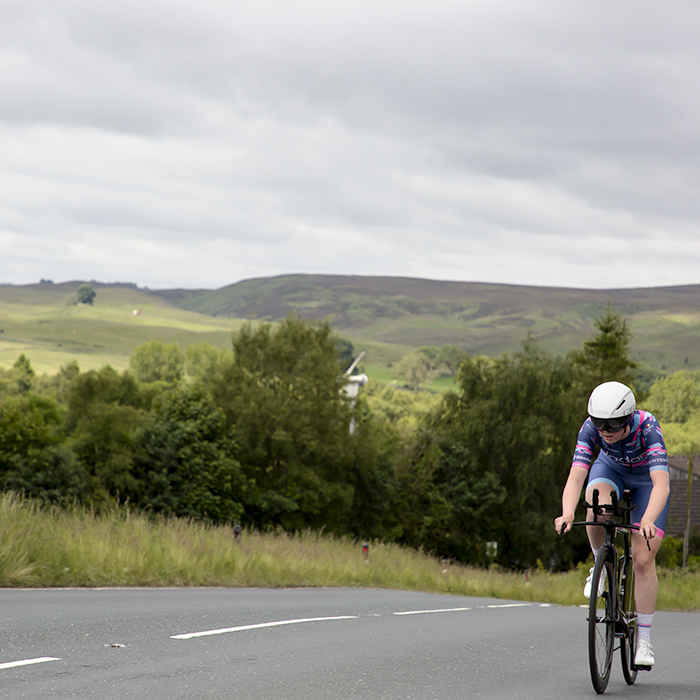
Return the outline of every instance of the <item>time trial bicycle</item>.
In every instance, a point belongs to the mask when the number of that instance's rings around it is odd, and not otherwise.
[[[608,685],[614,651],[619,648],[624,679],[631,686],[636,680],[638,670],[650,670],[650,667],[635,666],[634,659],[637,636],[637,617],[634,598],[634,573],[631,552],[631,532],[640,528],[630,523],[630,513],[637,505],[630,505],[630,491],[624,490],[622,501],[618,502],[616,491],[611,490],[611,504],[599,504],[599,489],[593,489],[592,504],[584,503],[593,514],[593,520],[574,522],[572,526],[596,526],[605,528],[605,540],[598,553],[592,575],[588,617],[588,640],[590,673],[594,688],[598,694],[602,694]],[[620,554],[615,544],[618,533],[622,539]],[[619,647],[614,645],[619,639]]]

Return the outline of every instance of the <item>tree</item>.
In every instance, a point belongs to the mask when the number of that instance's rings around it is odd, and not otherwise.
[[[400,443],[395,433],[389,431],[368,412],[361,411],[359,407],[364,407],[361,398],[358,407],[358,422],[351,446],[353,450],[349,473],[349,482],[352,486],[353,494],[352,504],[344,518],[343,530],[358,538],[369,539],[393,539],[396,533],[392,509],[396,495],[395,458]]]
[[[441,396],[431,392],[408,392],[398,389],[391,385],[381,384],[371,379],[361,398],[366,401],[373,416],[389,424],[403,440],[409,440],[418,430],[425,417],[432,412],[441,401]]]
[[[115,497],[136,492],[138,488],[132,473],[140,432],[148,425],[149,415],[144,411],[145,401],[137,383],[129,373],[119,374],[107,365],[99,370],[92,370],[73,378],[68,391],[68,410],[64,427],[70,435],[70,443],[88,475],[90,497],[99,502],[110,496]]]
[[[71,384],[75,378],[80,375],[80,370],[77,361],[73,360],[61,366],[59,371],[51,381],[51,385],[55,391],[56,398],[64,404],[67,400]]]
[[[638,364],[630,359],[631,332],[624,318],[613,310],[609,303],[605,313],[598,317],[595,322],[596,333],[592,339],[584,342],[583,348],[572,352],[571,357],[582,375],[583,393],[587,395],[600,383],[613,380],[621,382],[634,389],[634,382]]]
[[[11,379],[14,380],[17,392],[21,394],[26,394],[33,388],[35,377],[35,373],[28,358],[22,353],[16,362],[15,362],[11,371]]]
[[[353,460],[353,439],[349,432],[350,412],[348,405],[341,398],[341,390],[344,382],[337,359],[335,339],[327,322],[316,323],[290,316],[275,329],[269,323],[255,326],[247,322],[233,338],[234,361],[207,379],[207,385],[217,405],[223,408],[229,424],[234,427],[239,443],[239,459],[247,477],[257,484],[256,502],[246,509],[247,516],[260,526],[281,526],[291,530],[323,527],[332,532],[344,532],[346,515],[353,502],[352,470]]]
[[[153,382],[162,381],[168,383],[176,383],[182,378],[185,362],[185,358],[177,343],[167,343],[157,340],[152,340],[138,346],[130,358],[129,366],[139,382]]]
[[[659,379],[651,386],[648,398],[645,404],[649,409],[659,420],[677,423],[685,423],[694,414],[700,410],[700,388],[697,381],[693,379],[691,374],[686,372],[677,372],[669,376]]]
[[[25,455],[12,455],[9,460],[10,464],[5,480],[6,488],[42,501],[63,505],[81,502],[87,494],[87,476],[83,467],[70,447],[63,443],[40,448],[32,446]]]
[[[399,363],[395,366],[393,372],[394,376],[402,378],[417,392],[420,384],[435,376],[439,362],[439,356],[440,352],[438,348],[430,346],[424,346],[419,348],[415,351],[403,357]]]
[[[165,397],[156,409],[153,423],[144,433],[138,460],[134,470],[135,481],[142,485],[142,491],[133,497],[138,505],[160,513],[221,523],[230,523],[241,518],[244,512],[244,504],[252,493],[254,484],[246,478],[236,457],[237,449],[232,430],[227,427],[224,415],[200,389],[187,387]]]
[[[455,460],[463,453],[465,493],[482,489],[491,494],[497,486],[506,493],[501,505],[481,514],[481,518],[499,544],[499,561],[503,564],[522,567],[534,565],[538,559],[548,563],[559,547],[552,526],[552,519],[560,507],[561,490],[566,480],[580,423],[580,400],[574,389],[575,374],[570,360],[550,356],[539,349],[533,339],[527,338],[521,352],[493,360],[485,358],[467,358],[462,362],[458,375],[459,392],[448,392],[441,408],[432,419],[429,428],[447,444]]]
[[[93,302],[96,296],[96,293],[91,285],[84,283],[78,288],[77,293],[77,297],[78,303],[83,304],[93,305]]]
[[[438,357],[438,365],[446,368],[453,377],[455,376],[463,359],[466,357],[467,353],[455,345],[446,345],[441,348]]]
[[[33,394],[7,397],[0,400],[0,487],[24,493],[35,498],[57,503],[71,502],[82,498],[85,490],[86,476],[75,455],[69,447],[63,443],[64,439],[60,432],[63,412],[60,406],[51,399]]]
[[[232,362],[233,356],[231,351],[217,348],[207,343],[202,342],[189,345],[185,352],[184,371],[187,376],[200,381],[204,381],[218,370],[222,365]]]
[[[40,449],[57,444],[60,440],[58,429],[61,423],[62,414],[60,406],[53,400],[31,394],[27,396],[10,396],[0,399],[0,488],[4,483],[5,474],[11,469],[10,457],[15,456],[26,457],[33,448]]]
[[[355,359],[355,350],[353,344],[349,340],[341,338],[336,339],[336,352],[338,357],[338,361],[343,372],[349,368]]]
[[[442,432],[426,430],[412,447],[413,456],[398,475],[396,502],[397,535],[400,541],[413,547],[422,547],[439,554],[475,564],[487,563],[485,542],[499,537],[501,525],[500,512],[507,493],[495,473],[483,470],[465,445]]]

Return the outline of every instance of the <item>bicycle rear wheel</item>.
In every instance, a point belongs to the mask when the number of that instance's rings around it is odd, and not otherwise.
[[[634,595],[634,574],[632,558],[628,557],[627,559],[621,558],[622,573],[621,592],[622,619],[626,624],[627,629],[621,640],[620,646],[623,675],[627,684],[632,685],[636,680],[638,671],[634,665],[634,658],[637,635],[637,622]]]
[[[600,694],[605,691],[610,677],[615,634],[614,607],[614,595],[615,587],[613,577],[614,566],[613,553],[608,547],[604,546],[600,551],[595,564],[591,585],[591,594],[589,606],[589,641],[589,660],[592,683],[596,692]]]

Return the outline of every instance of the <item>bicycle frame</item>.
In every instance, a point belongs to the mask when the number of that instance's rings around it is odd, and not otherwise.
[[[630,523],[630,512],[637,506],[630,506],[630,493],[626,490],[622,500],[624,505],[618,503],[616,492],[611,490],[611,504],[599,504],[599,491],[595,488],[592,495],[592,504],[585,503],[586,507],[593,512],[593,520],[574,522],[573,526],[586,526],[603,527],[605,531],[605,540],[598,553],[598,565],[596,569],[605,568],[605,573],[608,578],[608,590],[599,595],[598,586],[602,572],[593,575],[593,584],[597,590],[592,591],[589,612],[589,651],[592,682],[597,693],[603,693],[607,685],[614,650],[621,649],[623,674],[627,683],[631,685],[635,682],[638,670],[633,661],[636,638],[637,618],[633,601],[633,571],[631,555],[631,532],[640,528]],[[622,536],[622,550],[619,555],[615,541],[618,534]],[[596,625],[604,627],[606,632],[603,638]],[[597,606],[604,601],[604,611],[600,611]],[[615,648],[614,640],[619,640],[619,645]],[[601,652],[597,644],[605,647]],[[603,654],[603,660],[596,657]],[[609,631],[615,638],[610,638]],[[604,646],[600,639],[605,639]]]

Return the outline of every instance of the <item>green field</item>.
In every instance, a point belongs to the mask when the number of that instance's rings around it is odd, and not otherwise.
[[[153,339],[178,343],[183,349],[192,343],[205,342],[221,348],[231,348],[231,332],[241,327],[242,320],[213,317],[180,309],[158,297],[132,287],[94,285],[98,295],[93,306],[74,304],[75,291],[80,283],[63,285],[33,285],[29,287],[0,286],[0,366],[10,367],[22,352],[29,358],[35,370],[41,373],[54,374],[63,364],[76,359],[83,371],[108,364],[117,369],[127,368],[131,354],[138,345]]]
[[[455,344],[471,354],[497,355],[518,350],[529,332],[548,353],[563,354],[579,346],[594,334],[594,322],[610,302],[626,319],[633,333],[632,358],[656,371],[671,372],[683,369],[700,370],[700,286],[600,291],[436,281],[401,278],[346,277],[314,275],[293,275],[240,282],[218,290],[147,290],[131,284],[92,284],[97,294],[93,307],[76,304],[76,291],[82,282],[15,286],[0,284],[0,366],[10,367],[23,352],[37,371],[51,374],[75,358],[83,371],[109,364],[118,370],[127,367],[131,353],[140,344],[152,339],[178,343],[183,349],[192,343],[207,342],[219,348],[231,348],[231,335],[245,320],[280,321],[290,312],[316,319],[328,319],[338,334],[352,342],[357,351],[365,349],[364,370],[379,381],[392,381],[391,366],[419,346]],[[430,382],[429,387],[441,391],[452,383],[448,376]]]

